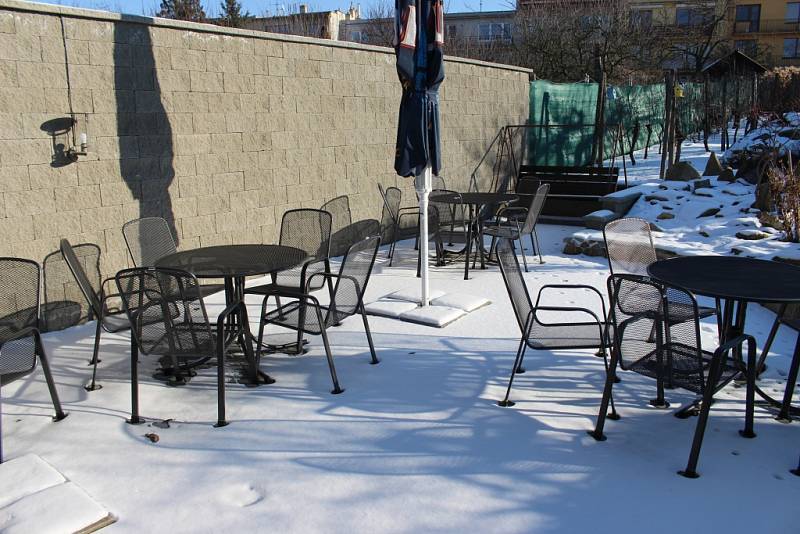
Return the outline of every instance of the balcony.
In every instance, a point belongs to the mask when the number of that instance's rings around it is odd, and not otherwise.
[[[769,20],[762,20],[758,22],[744,21],[739,21],[733,23],[732,35],[738,35],[767,34],[800,33],[800,21],[787,21],[784,19],[773,19]]]

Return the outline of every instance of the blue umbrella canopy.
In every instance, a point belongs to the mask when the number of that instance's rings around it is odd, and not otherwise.
[[[398,175],[406,177],[421,175],[427,165],[431,166],[433,174],[438,175],[441,167],[440,132],[439,124],[438,89],[444,78],[443,51],[443,8],[441,0],[395,0],[395,36],[394,43],[397,60],[397,71],[403,90],[399,114],[395,161],[395,169]]]

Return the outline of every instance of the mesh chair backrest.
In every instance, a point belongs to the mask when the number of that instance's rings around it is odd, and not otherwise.
[[[301,249],[308,254],[310,258],[323,259],[329,256],[332,219],[331,214],[323,210],[303,208],[286,211],[283,216],[281,225],[280,244]]]
[[[634,274],[648,276],[647,267],[658,260],[656,254],[651,235],[649,223],[643,219],[631,218],[624,218],[608,223],[604,229],[604,236],[611,274]]]
[[[445,190],[447,189],[445,181],[443,177],[439,176],[433,175],[431,179],[431,186],[432,190]]]
[[[22,329],[37,326],[39,299],[39,291],[40,271],[37,263],[29,260],[18,258],[0,258],[0,345],[12,335]]]
[[[499,238],[496,247],[501,272],[510,298],[513,309],[521,331],[525,335],[525,324],[533,308],[527,288],[525,284],[518,260],[512,246],[511,240],[504,238]]]
[[[331,227],[331,232],[335,233],[348,226],[352,223],[352,216],[349,201],[349,197],[346,195],[342,195],[331,200],[323,204],[320,209],[329,212],[332,218]]]
[[[447,226],[464,221],[464,208],[463,201],[453,203],[441,202],[437,202],[433,200],[429,200],[429,206],[434,208],[438,216],[438,221],[441,226]],[[444,189],[432,191],[430,197],[441,194],[454,194],[460,196],[459,192]]]
[[[12,341],[8,341],[25,328],[37,327],[38,323],[39,290],[40,272],[38,264],[29,260],[17,258],[0,258],[0,386],[28,373],[34,369],[36,361],[35,354],[35,342],[31,336]]]
[[[374,219],[366,219],[354,222],[334,233],[331,238],[331,257],[344,256],[352,245],[370,236],[380,235],[381,231],[380,223]]]
[[[134,268],[118,272],[115,278],[125,312],[133,327],[132,331],[140,350],[145,354],[168,355],[185,360],[202,358],[214,354],[215,340],[213,336],[203,300],[196,298],[199,288],[198,280],[188,272],[168,269]]]
[[[102,317],[102,303],[98,294],[100,282],[94,287],[87,273],[87,268],[91,272],[96,269],[99,277],[99,247],[97,250],[97,255],[87,254],[79,258],[71,245],[67,239],[62,239],[60,243],[60,250],[82,294],[89,304],[96,318]]]
[[[154,266],[156,261],[177,251],[176,243],[170,230],[168,222],[163,217],[146,217],[126,222],[122,229],[123,235],[128,249],[135,266],[146,267]]]
[[[383,201],[382,223],[386,220],[396,222],[398,218],[402,200],[402,191],[396,187],[389,187],[384,190],[380,184],[378,185]]]
[[[608,288],[611,305],[611,320],[614,327],[615,347],[619,352],[621,368],[626,369],[639,365],[635,370],[649,376],[656,377],[656,367],[642,372],[641,363],[658,355],[658,345],[662,346],[659,363],[667,384],[673,378],[683,386],[695,391],[703,391],[703,367],[700,338],[698,307],[695,299],[687,290],[672,286],[666,286],[651,279],[637,275],[615,274],[608,277]],[[666,325],[664,319],[679,310],[684,322],[668,321]]]
[[[89,319],[94,313],[89,303],[83,294],[60,249],[47,255],[43,261],[42,268],[42,284],[43,288],[42,305],[40,311],[40,328],[44,331],[58,330],[70,327]],[[99,268],[100,249],[96,244],[85,243],[72,246],[73,252],[83,265],[85,273],[96,293],[101,283],[101,274]]]
[[[328,318],[328,323],[335,323],[357,312],[361,303],[374,263],[378,248],[380,244],[380,236],[372,235],[352,245],[343,259],[334,291]]]
[[[536,224],[544,206],[550,188],[550,184],[546,183],[539,186],[534,196],[531,201],[525,221],[521,229],[521,233],[529,234],[532,232]]]

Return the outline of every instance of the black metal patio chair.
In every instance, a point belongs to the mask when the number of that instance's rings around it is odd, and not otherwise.
[[[177,246],[167,220],[161,217],[145,217],[129,221],[123,225],[122,230],[123,236],[134,266],[139,267],[154,267],[157,261],[164,257],[177,252]],[[197,287],[199,298],[223,291],[225,288],[224,284],[203,284]]]
[[[603,433],[608,403],[611,398],[617,364],[621,369],[632,371],[656,380],[657,396],[649,402],[655,407],[664,408],[669,406],[664,394],[666,388],[681,388],[697,394],[703,398],[687,467],[679,474],[691,478],[698,477],[696,469],[713,395],[731,381],[745,367],[742,361],[729,361],[728,353],[739,346],[748,345],[746,421],[743,436],[752,437],[756,352],[755,340],[750,335],[742,335],[730,340],[711,353],[702,349],[700,337],[699,308],[693,295],[684,289],[674,286],[668,286],[638,275],[616,274],[608,278],[608,288],[611,305],[610,311],[614,341],[610,365],[595,430],[588,432],[598,441],[606,440]],[[690,311],[683,322],[667,320],[674,304]]]
[[[633,218],[623,218],[607,223],[603,231],[609,266],[611,274],[628,274],[648,277],[647,267],[658,260],[653,240],[649,222],[643,219]],[[691,321],[693,310],[683,305],[683,300],[679,298],[672,305],[669,318],[671,322]],[[704,307],[700,306],[698,310],[701,319],[716,315],[718,331],[721,330],[721,322],[720,304],[717,299],[715,308]]]
[[[329,262],[332,220],[331,214],[326,211],[315,209],[304,208],[285,211],[282,218],[279,244],[297,248],[306,252],[309,257],[300,265],[273,275],[271,283],[247,287],[244,294],[271,295],[277,290],[286,292],[304,292],[321,290],[327,281],[330,294],[334,291],[330,280],[323,277],[313,277],[318,273],[330,273],[330,266]],[[302,333],[298,332],[296,352],[301,354],[303,344]]]
[[[435,209],[438,222],[436,229],[439,234],[439,240],[443,246],[444,242],[449,246],[456,244],[466,245],[468,238],[469,213],[468,208],[462,201],[453,203],[438,202],[434,200],[437,195],[448,194],[461,196],[458,192],[444,189],[434,189],[430,195],[429,206]]]
[[[512,205],[498,209],[496,223],[482,226],[483,234],[492,236],[492,244],[490,248],[490,253],[496,242],[497,238],[506,238],[512,241],[519,241],[525,273],[528,269],[522,237],[528,234],[534,255],[538,252],[540,264],[544,263],[542,257],[536,230],[536,225],[549,192],[550,184],[545,183],[539,186],[528,207]]]
[[[581,285],[551,284],[542,286],[538,293],[535,305],[532,302],[510,239],[500,237],[496,246],[500,268],[503,278],[521,334],[521,338],[509,380],[505,398],[497,404],[501,406],[513,406],[514,402],[509,399],[515,375],[525,371],[522,365],[526,349],[541,350],[598,349],[602,352],[608,370],[606,349],[609,345],[605,334],[606,326],[605,305],[601,293],[591,286]],[[598,297],[602,309],[603,319],[588,308],[542,305],[543,294],[549,290],[572,290],[589,291]],[[584,316],[584,320],[580,322],[548,322],[548,316],[554,313]]]
[[[113,280],[113,277],[100,281],[97,287],[91,283],[86,271],[87,267],[93,272],[99,273],[100,250],[96,247],[96,255],[86,253],[79,258],[68,240],[63,238],[60,243],[60,250],[80,290],[92,310],[92,316],[96,321],[96,326],[93,353],[90,363],[93,367],[91,383],[84,388],[89,392],[103,387],[96,382],[97,365],[99,361],[99,349],[101,334],[103,330],[110,333],[115,333],[130,329],[130,324],[124,312],[113,312],[108,305],[109,301],[119,296],[117,293],[106,293],[106,285]]]
[[[302,292],[279,288],[275,288],[272,293],[265,296],[262,306],[256,361],[259,361],[265,326],[271,324],[276,325],[303,333],[322,336],[333,385],[332,393],[337,394],[344,391],[339,384],[327,334],[328,328],[357,313],[361,314],[373,364],[379,363],[375,350],[363,302],[363,298],[371,273],[380,243],[380,237],[376,235],[367,238],[351,246],[343,260],[338,274],[318,272],[307,280],[307,287],[311,286],[316,278],[336,279],[336,283],[330,303],[324,307],[307,289]],[[283,296],[298,299],[271,311],[267,311],[269,296]]]
[[[54,421],[60,421],[67,416],[61,406],[39,329],[40,277],[40,269],[36,262],[24,259],[7,257],[0,259],[0,388],[35,371],[37,359],[41,364],[55,412]],[[2,449],[2,430],[0,424],[0,464],[3,460]],[[0,401],[0,413],[3,405]]]
[[[419,233],[419,208],[415,206],[401,207],[402,199],[402,191],[396,187],[389,187],[385,189],[378,183],[378,188],[383,201],[383,207],[381,223],[382,231],[381,236],[382,240],[390,242],[388,256],[390,261],[388,266],[392,266],[397,241],[414,237],[417,241],[414,242],[417,249]]]
[[[158,268],[139,267],[118,272],[115,278],[124,311],[129,321],[133,326],[131,340],[131,393],[132,405],[129,423],[139,424],[144,422],[139,410],[138,374],[139,354],[162,357],[170,368],[169,376],[171,385],[183,385],[191,366],[210,359],[216,359],[217,369],[217,419],[215,427],[227,426],[225,411],[225,360],[224,331],[226,318],[244,304],[240,302],[231,305],[219,316],[216,329],[212,327],[202,298],[197,298],[198,280],[190,273],[184,271]]]

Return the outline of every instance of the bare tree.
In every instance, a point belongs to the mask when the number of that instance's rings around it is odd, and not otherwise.
[[[602,60],[603,69],[609,81],[626,81],[631,73],[635,71],[660,69],[666,49],[664,32],[660,31],[658,21],[643,17],[639,11],[634,10],[630,0],[598,0],[594,2],[577,4],[572,0],[554,0],[547,2],[535,2],[517,9],[514,32],[514,46],[517,59],[515,63],[533,69],[538,76],[557,81],[576,81],[583,78],[585,73],[595,74],[598,58]]]
[[[699,4],[685,9],[682,20],[678,19],[674,32],[670,39],[671,43],[670,47],[674,58],[680,63],[682,59],[685,67],[699,74],[710,61],[730,51],[729,27],[732,5],[730,0],[717,0],[713,5]]]

